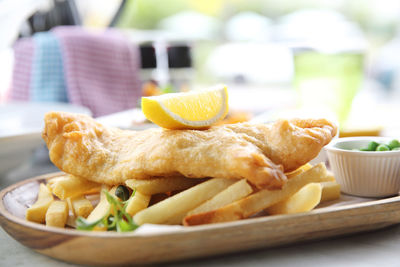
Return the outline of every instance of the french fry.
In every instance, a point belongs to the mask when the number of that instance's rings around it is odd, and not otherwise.
[[[187,214],[188,212],[185,210],[174,216],[163,222],[162,224],[171,225],[178,225],[182,224],[183,219]]]
[[[304,186],[309,183],[320,182],[326,179],[327,172],[325,164],[321,163],[308,170],[288,180],[281,190],[261,190],[245,198],[223,207],[212,211],[195,214],[185,217],[183,221],[184,225],[196,225],[232,221],[250,217],[250,216],[259,212],[279,202],[288,198],[298,191]]]
[[[41,183],[39,188],[38,197],[37,201],[29,208],[27,209],[26,214],[26,219],[29,221],[40,223],[45,223],[45,219],[46,213],[50,205],[53,201],[54,199],[52,194],[48,188],[42,183]]]
[[[59,199],[64,200],[69,197],[72,198],[84,195],[85,194],[95,193],[100,191],[101,185],[97,183],[93,182],[72,175],[63,176],[54,178],[49,180],[47,185],[51,189],[52,193],[58,197]]]
[[[327,182],[321,182],[322,190],[321,202],[329,201],[339,199],[340,197],[340,185],[335,181],[329,181]]]
[[[130,179],[125,181],[125,185],[134,190],[140,191],[142,193],[148,195],[153,195],[159,193],[172,192],[170,191],[183,190],[189,188],[201,182],[205,181],[204,179],[200,179],[181,177],[162,177],[164,178],[142,179]]]
[[[332,172],[328,170],[327,173],[326,181],[336,181],[336,180]]]
[[[66,226],[68,226],[72,228],[76,228],[77,227],[76,222],[76,217],[70,214],[70,216],[68,216],[66,224]]]
[[[51,226],[64,228],[67,221],[69,212],[67,202],[62,200],[58,200],[52,202],[46,213],[45,220],[46,222],[46,226]]]
[[[311,210],[319,204],[321,200],[322,188],[321,183],[309,183],[303,187],[297,192],[286,200],[281,201],[265,210],[271,215],[282,214],[289,214],[302,212],[306,212]]]
[[[230,179],[214,178],[190,188],[158,203],[148,208],[138,212],[133,218],[136,224],[140,225],[147,223],[159,224],[172,219],[176,216],[188,211],[196,207],[237,181],[234,179]]]
[[[252,187],[249,185],[245,179],[241,179],[216,195],[196,208],[188,212],[187,215],[210,211],[220,208],[233,202],[243,198],[252,193],[253,191]]]
[[[100,196],[100,200],[96,207],[93,210],[89,215],[86,220],[89,222],[94,222],[102,218],[110,212],[110,208],[111,206],[107,199],[106,194],[102,191],[107,190],[108,186],[103,186],[103,189],[101,192]],[[118,186],[113,186],[109,192],[110,194],[115,195],[115,191],[117,187]]]
[[[130,198],[126,207],[126,212],[132,216],[134,215],[141,210],[142,210],[148,207],[151,197],[152,196],[144,194],[139,191],[136,190],[136,191],[133,197]]]
[[[70,208],[74,215],[74,216],[78,217],[79,216],[86,218],[87,218],[94,208],[90,201],[83,196],[79,196],[81,197],[73,198],[67,198],[67,201]]]
[[[241,179],[216,195],[216,196],[205,202],[196,208],[188,212],[183,212],[164,222],[164,224],[174,225],[181,224],[184,217],[188,215],[213,210],[224,206],[242,198],[248,195],[253,192],[252,188],[245,179]]]
[[[185,216],[197,213],[204,212],[216,209],[224,206],[242,198],[245,197],[253,192],[252,188],[245,179],[242,179],[237,182],[231,185],[227,188],[219,193],[209,200],[205,202],[196,208],[188,212],[183,212],[164,222],[163,224],[167,224],[172,225],[181,224],[183,219]]]
[[[287,173],[286,174],[287,178],[289,179],[300,174],[301,173],[306,171],[312,168],[313,166],[309,163],[305,163],[307,164],[303,165],[297,169],[291,172]]]

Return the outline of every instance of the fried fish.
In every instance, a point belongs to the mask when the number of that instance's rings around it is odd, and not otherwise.
[[[45,115],[45,125],[42,136],[48,147],[51,161],[62,171],[100,183],[112,185],[122,183],[128,179],[144,179],[180,175],[193,178],[213,177],[218,178],[244,178],[260,189],[280,189],[287,179],[284,173],[294,170],[317,156],[322,147],[328,143],[336,134],[336,126],[325,119],[313,120],[282,120],[269,124],[255,124],[245,123],[228,125],[214,126],[207,130],[170,130],[158,128],[139,131],[122,130],[101,125],[88,116],[61,112],[51,112]]]

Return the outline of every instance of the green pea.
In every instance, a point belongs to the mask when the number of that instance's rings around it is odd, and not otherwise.
[[[376,151],[389,151],[390,149],[387,145],[383,144],[381,144],[377,147]]]
[[[368,150],[371,151],[376,151],[378,146],[380,145],[380,144],[374,141],[371,141],[368,145]]]
[[[116,188],[115,195],[123,201],[125,201],[129,199],[130,194],[129,190],[126,186],[120,185]]]
[[[400,142],[398,140],[394,139],[395,140],[391,140],[388,145],[391,150],[394,150],[392,149],[396,148],[400,147]]]

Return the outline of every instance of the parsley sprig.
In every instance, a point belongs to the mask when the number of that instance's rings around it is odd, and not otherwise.
[[[77,229],[79,230],[92,231],[96,229],[101,229],[109,231],[126,232],[133,231],[139,227],[133,221],[132,217],[126,212],[126,208],[128,204],[130,198],[134,196],[136,191],[134,190],[128,200],[122,201],[115,197],[105,190],[102,191],[106,196],[107,200],[110,204],[110,208],[106,215],[98,220],[94,222],[88,222],[84,217],[78,217],[76,220]]]

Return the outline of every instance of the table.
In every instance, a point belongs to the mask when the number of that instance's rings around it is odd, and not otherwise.
[[[238,253],[203,259],[198,259],[175,263],[167,264],[163,266],[221,266],[225,265],[234,266],[267,266],[357,266],[400,266],[400,225],[396,225],[381,230],[349,236],[306,243],[295,244],[283,247],[276,248],[262,249],[254,251]],[[0,228],[0,266],[75,266],[73,265],[55,260],[37,253],[23,246],[9,236]],[[41,146],[34,154],[32,159],[0,180],[0,188],[3,188],[20,180],[42,174],[57,171],[57,168],[52,165],[48,158],[46,149]]]
[[[255,266],[295,266],[299,267],[304,266],[350,266],[354,267],[359,266],[399,266],[400,236],[400,224],[386,229],[378,231],[346,237],[315,242],[304,244],[297,244],[285,247],[246,252],[235,254],[204,259],[200,259],[176,263],[166,264],[165,266]],[[45,267],[62,266],[75,266],[63,262],[57,261],[37,253],[21,245],[10,237],[2,230],[0,230],[0,266],[40,266]]]

